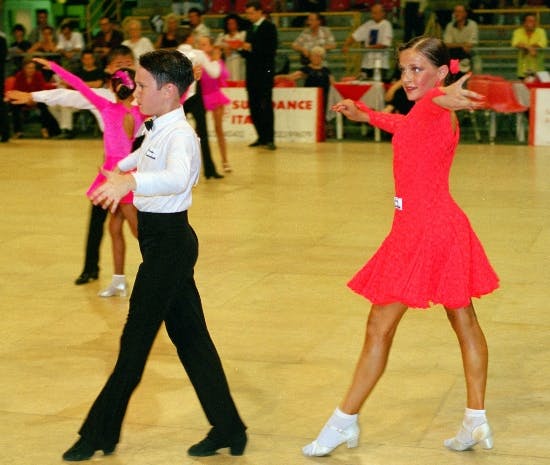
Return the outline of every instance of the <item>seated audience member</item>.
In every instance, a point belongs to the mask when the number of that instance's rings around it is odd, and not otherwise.
[[[75,74],[85,82],[88,87],[95,88],[99,88],[103,87],[104,81],[104,71],[97,67],[94,55],[91,49],[87,49],[82,52],[80,61],[80,65],[76,71]],[[61,132],[56,138],[65,139],[70,139],[74,137],[73,126],[73,114],[79,109],[65,105],[57,105],[49,107],[59,124]],[[64,84],[58,87],[66,87]]]
[[[8,118],[8,109],[4,98],[5,86],[5,65],[8,52],[7,42],[5,36],[0,29],[0,142],[7,142],[10,137]]]
[[[245,59],[237,52],[242,46],[246,38],[246,32],[243,19],[238,14],[228,14],[223,21],[223,26],[224,32],[219,35],[215,41],[215,45],[221,48],[224,55],[226,67],[229,73],[229,80],[236,81],[245,80]]]
[[[172,3],[172,9],[173,13],[179,16],[187,16],[190,10],[190,9],[194,8],[199,9],[200,12],[205,10],[204,0],[188,1],[174,0]]]
[[[343,53],[347,55],[350,45],[354,42],[362,42],[367,50],[363,57],[361,65],[361,70],[368,79],[373,79],[376,67],[379,65],[382,79],[385,80],[390,66],[389,57],[389,49],[392,45],[393,39],[393,26],[385,17],[385,12],[381,4],[374,4],[371,9],[371,19],[367,21],[360,26],[346,39],[342,48]]]
[[[49,14],[47,9],[36,9],[36,25],[31,31],[28,38],[32,45],[33,44],[42,41],[42,31],[44,27],[48,26],[53,28],[49,23]]]
[[[92,44],[92,48],[95,54],[100,57],[102,67],[106,66],[106,58],[111,49],[121,46],[124,39],[122,32],[116,28],[114,24],[109,17],[105,16],[99,19],[100,30],[93,39]]]
[[[136,62],[136,67],[140,56],[146,53],[154,50],[154,46],[149,38],[142,35],[141,21],[132,18],[131,20],[127,21],[124,26],[125,32],[128,38],[122,42],[122,45],[129,47],[133,52]]]
[[[28,51],[29,54],[48,54],[57,55],[57,43],[55,39],[55,35],[53,27],[49,26],[44,26],[42,29],[42,35],[40,40],[32,45]]]
[[[454,7],[453,14],[453,21],[447,24],[444,32],[443,39],[449,50],[451,58],[458,59],[460,63],[460,73],[456,76],[458,77],[472,70],[473,49],[478,43],[478,26],[476,22],[468,18],[468,13],[465,6],[459,4]]]
[[[74,71],[80,62],[80,55],[84,46],[84,40],[82,34],[78,31],[73,31],[73,25],[71,21],[64,21],[61,25],[57,43],[57,50],[61,56],[61,62],[62,66],[71,70]]]
[[[300,69],[292,73],[285,75],[277,75],[279,79],[303,80],[303,87],[315,87],[323,89],[324,106],[325,110],[329,90],[334,81],[334,78],[329,68],[323,65],[323,61],[325,57],[326,52],[324,48],[320,46],[315,46],[310,51],[309,57],[310,59],[310,63],[301,67]]]
[[[22,24],[15,24],[12,29],[13,42],[10,45],[9,52],[15,71],[17,71],[21,69],[24,59],[24,54],[31,48],[32,44],[30,41],[25,39],[26,29]]]
[[[211,32],[209,28],[202,22],[202,10],[198,8],[190,8],[187,15],[192,32],[196,40],[199,36],[210,36]]]
[[[180,45],[181,41],[181,35],[179,29],[179,19],[177,15],[173,13],[169,13],[165,18],[164,25],[164,30],[157,38],[154,45],[156,49],[176,48]]]
[[[16,73],[15,78],[14,90],[25,92],[34,92],[54,88],[51,84],[46,81],[43,75],[37,68],[35,63],[30,60],[25,60],[22,70]],[[60,132],[59,126],[56,120],[49,111],[47,106],[42,103],[37,103],[36,106],[40,112],[41,130],[41,134],[43,138],[47,138],[58,135]],[[11,105],[13,124],[13,138],[20,138],[23,134],[23,116],[22,111],[25,106]]]
[[[324,18],[319,12],[308,14],[306,23],[307,29],[303,30],[292,44],[292,48],[300,53],[300,62],[304,65],[309,63],[309,55],[313,47],[321,46],[326,51],[336,48],[336,41],[330,29],[324,25],[325,23]]]
[[[525,79],[526,77],[533,76],[536,72],[544,70],[544,53],[542,49],[548,46],[547,34],[543,28],[537,27],[537,20],[534,13],[528,13],[523,16],[522,26],[514,30],[511,41],[511,46],[518,48],[517,74],[520,79]]]

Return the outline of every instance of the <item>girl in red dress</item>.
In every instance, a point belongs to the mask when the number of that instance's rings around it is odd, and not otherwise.
[[[460,345],[466,381],[467,404],[463,422],[456,436],[443,442],[447,448],[459,451],[470,449],[478,443],[485,448],[493,448],[492,432],[487,421],[484,406],[488,358],[487,344],[470,299],[489,293],[498,287],[498,279],[465,215],[452,198],[449,191],[449,172],[459,138],[459,128],[454,110],[478,108],[483,97],[462,87],[469,74],[447,87],[440,87],[449,77],[456,63],[451,62],[447,48],[439,39],[419,36],[399,49],[399,64],[404,87],[408,98],[416,103],[407,115],[381,113],[371,110],[359,102],[344,100],[333,107],[351,120],[369,123],[393,134],[395,198],[395,213],[391,231],[373,257],[349,282],[349,287],[372,302],[364,343],[350,388],[339,406],[315,440],[302,449],[306,456],[324,456],[344,442],[350,447],[358,446],[358,413],[384,371],[396,329],[407,308],[426,308],[433,304],[442,304]]]

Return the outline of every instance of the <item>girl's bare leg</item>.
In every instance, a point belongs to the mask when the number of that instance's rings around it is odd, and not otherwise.
[[[467,391],[467,405],[462,424],[456,436],[444,441],[445,446],[453,450],[461,451],[470,449],[479,442],[485,448],[489,449],[493,447],[492,431],[487,421],[484,405],[488,366],[488,348],[483,332],[480,326],[472,304],[470,303],[467,307],[456,309],[446,308],[448,318],[457,336],[461,351]]]
[[[221,157],[223,165],[227,167],[228,165],[227,153],[226,142],[224,133],[223,128],[223,117],[225,109],[223,105],[213,110],[213,117],[215,125],[215,130],[218,142]]]
[[[342,443],[347,442],[348,447],[354,447],[358,445],[359,428],[357,422],[357,415],[360,409],[372,391],[385,370],[396,329],[407,308],[405,305],[398,303],[386,305],[373,305],[367,321],[365,339],[355,370],[352,382],[339,408],[337,408],[320,433],[315,441],[305,446],[302,450],[306,456],[323,456],[328,454]]]
[[[124,275],[125,251],[125,242],[122,229],[124,218],[121,209],[117,208],[115,212],[110,214],[109,231],[111,236],[114,267],[114,274],[119,275]]]
[[[458,339],[461,351],[466,382],[467,394],[467,407],[471,409],[476,409],[480,410],[484,409],[484,402],[487,378],[488,362],[488,350],[486,341],[482,330],[479,324],[472,303],[468,306],[460,309],[446,309],[448,318],[455,333]]]
[[[385,370],[396,329],[407,308],[404,304],[397,303],[386,305],[373,305],[368,318],[364,343],[355,370],[354,376],[350,387],[340,406],[341,410],[348,414],[357,414],[372,391]]]
[[[120,209],[124,218],[127,222],[133,235],[137,238],[137,211],[136,207],[132,204],[119,204],[118,209]]]

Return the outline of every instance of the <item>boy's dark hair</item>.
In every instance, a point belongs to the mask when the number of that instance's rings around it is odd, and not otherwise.
[[[18,23],[14,25],[12,29],[12,32],[19,31],[23,32],[23,34],[27,33],[25,28],[22,24]]]
[[[203,12],[199,8],[195,7],[188,9],[188,14],[191,13],[196,13],[200,16],[202,16]]]
[[[107,64],[111,63],[111,61],[115,58],[113,57],[122,56],[131,56],[133,60],[134,56],[133,52],[129,47],[122,45],[120,45],[120,46],[112,48],[107,55],[106,60]]]
[[[253,8],[256,10],[264,11],[263,10],[261,2],[254,0],[252,1],[248,1],[245,6],[245,8]]]
[[[170,83],[176,85],[180,96],[185,92],[194,80],[193,66],[191,62],[187,57],[177,50],[164,49],[160,49],[140,55],[139,62],[140,66],[150,73],[156,81],[158,90],[164,85]]]

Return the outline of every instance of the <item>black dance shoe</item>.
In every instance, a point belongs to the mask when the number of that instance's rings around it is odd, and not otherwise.
[[[259,140],[256,141],[248,145],[250,147],[257,147],[265,145],[265,143]]]
[[[66,461],[82,461],[90,459],[95,453],[97,449],[84,439],[80,438],[74,445],[63,454],[62,458]],[[101,449],[105,455],[109,455],[113,453],[116,447],[114,446]]]
[[[233,435],[227,439],[216,438],[209,435],[204,439],[198,443],[192,446],[188,450],[188,455],[197,457],[201,457],[215,455],[219,449],[226,448],[230,448],[230,454],[236,456],[243,455],[247,442],[247,434],[243,431]]]
[[[270,142],[266,144],[266,148],[269,150],[273,151],[276,150],[276,147],[274,143],[272,142]]]
[[[88,272],[86,271],[82,272],[80,276],[74,281],[75,285],[82,285],[98,279],[98,272],[97,270],[93,272]]]

